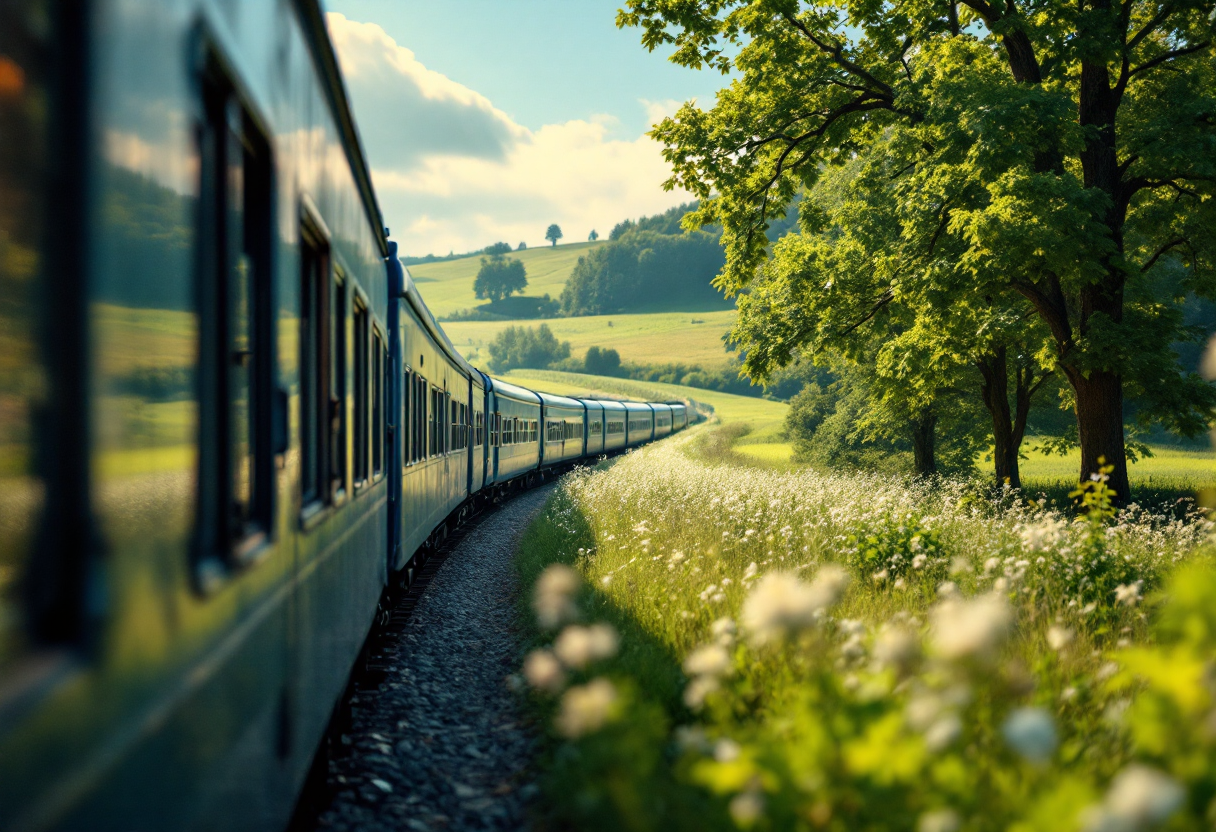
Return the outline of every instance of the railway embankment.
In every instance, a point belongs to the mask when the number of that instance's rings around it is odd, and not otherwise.
[[[523,825],[528,801],[537,792],[530,772],[536,750],[535,734],[519,696],[505,684],[521,659],[516,617],[517,588],[514,558],[524,531],[552,493],[551,485],[524,492],[480,518],[460,540],[448,546],[437,569],[422,569],[426,587],[399,622],[372,638],[370,668],[358,675],[329,764],[320,810],[311,821],[316,830],[514,830]]]

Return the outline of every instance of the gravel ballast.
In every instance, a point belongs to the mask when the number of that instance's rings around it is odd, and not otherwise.
[[[517,670],[522,658],[514,629],[516,586],[513,562],[522,534],[548,498],[552,485],[522,493],[484,518],[451,549],[418,600],[400,636],[382,648],[379,661],[384,674],[377,689],[360,689],[350,700],[350,724],[329,767],[329,787],[335,796],[315,821],[317,830],[516,830],[524,825],[526,804],[536,791],[528,773],[537,742],[515,695],[506,687],[506,677]]]

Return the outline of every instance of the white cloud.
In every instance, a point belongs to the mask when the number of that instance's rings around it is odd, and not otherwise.
[[[585,239],[593,228],[604,237],[620,219],[659,212],[690,198],[686,192],[663,192],[661,185],[670,173],[656,142],[644,136],[631,140],[609,139],[619,120],[609,113],[530,130],[516,123],[483,96],[420,64],[411,51],[396,44],[378,25],[353,22],[338,14],[329,14],[329,27],[341,60],[385,218],[404,252],[418,254],[471,250],[498,240],[544,246],[543,232],[551,221],[562,225],[566,243]],[[677,102],[642,102],[648,113],[673,112]]]
[[[639,103],[643,106],[647,116],[647,122],[652,126],[667,117],[674,115],[684,102],[673,99],[652,100],[646,99],[639,99]]]

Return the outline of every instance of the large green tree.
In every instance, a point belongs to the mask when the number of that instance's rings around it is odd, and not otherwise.
[[[858,320],[907,293],[947,308],[955,297],[1021,296],[1050,334],[1052,360],[1073,391],[1083,477],[1097,472],[1103,458],[1114,466],[1111,485],[1124,497],[1128,492],[1123,417],[1125,395],[1136,397],[1139,414],[1186,434],[1201,430],[1212,419],[1216,394],[1193,373],[1179,371],[1173,344],[1193,335],[1182,324],[1181,304],[1190,295],[1212,296],[1216,221],[1216,68],[1211,0],[901,0],[879,4],[870,0],[629,0],[617,23],[642,27],[646,47],[673,46],[676,63],[736,73],[709,111],[689,104],[654,129],[674,170],[668,185],[687,189],[703,200],[692,222],[723,224],[727,261],[716,283],[730,295],[746,289],[768,254],[768,224],[825,171],[882,144],[889,174],[885,194],[896,201],[898,232],[890,251],[869,253],[875,291]],[[749,371],[762,377],[791,353],[777,349],[767,362],[749,353]],[[787,334],[790,345],[810,337],[793,328]]]
[[[522,292],[527,286],[526,268],[522,261],[497,253],[487,257],[482,257],[479,270],[474,281],[474,291],[477,298],[498,302],[516,292]]]

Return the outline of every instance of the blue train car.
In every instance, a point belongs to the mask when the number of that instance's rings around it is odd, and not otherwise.
[[[628,447],[628,424],[629,414],[624,403],[618,401],[604,400],[600,402],[604,410],[605,428],[604,451],[607,453],[618,452]]]
[[[587,409],[582,401],[540,392],[544,430],[544,441],[542,447],[541,467],[548,468],[571,462],[584,456],[587,425]]]
[[[654,437],[654,411],[648,404],[637,402],[623,402],[627,418],[627,432],[626,445],[631,448],[652,441]]]
[[[605,453],[605,410],[601,401],[590,399],[582,399],[586,412],[585,452],[587,456],[592,457]]]
[[[540,453],[541,397],[536,393],[497,379],[490,379],[488,413],[490,424],[490,482],[502,489],[512,481],[521,478],[528,480],[540,467]]]

